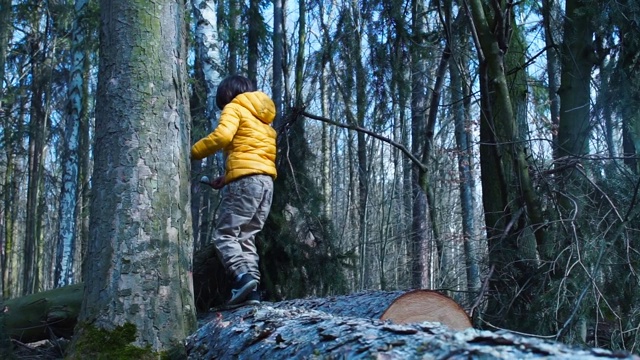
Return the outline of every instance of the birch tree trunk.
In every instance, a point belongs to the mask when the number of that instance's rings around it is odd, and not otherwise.
[[[220,75],[217,68],[220,64],[219,43],[219,37],[217,25],[216,1],[212,0],[192,0],[192,8],[194,17],[195,29],[195,43],[196,56],[201,62],[203,76],[206,95],[206,107],[205,116],[215,120],[215,98],[216,88],[221,79]]]
[[[91,204],[91,230],[89,248],[84,270],[86,277],[84,297],[74,344],[75,355],[86,357],[92,331],[96,329],[110,331],[130,323],[136,328],[134,346],[148,349],[156,353],[181,349],[183,340],[195,327],[195,312],[191,274],[192,268],[192,241],[189,190],[189,175],[190,121],[186,80],[187,46],[184,1],[161,0],[155,3],[125,0],[102,0],[101,5],[101,40],[96,121],[95,166]]]
[[[196,139],[194,141],[204,136],[217,126],[218,119],[215,102],[216,88],[222,77],[219,72],[221,63],[219,45],[219,34],[217,26],[217,14],[215,0],[193,0],[192,9],[195,20],[195,76],[192,105],[193,135]],[[213,193],[202,188],[198,182],[194,181],[191,186],[194,240],[196,240],[196,248],[202,248],[210,241],[209,235],[213,220],[212,204],[214,200]],[[224,173],[224,163],[222,154],[218,153],[214,156],[209,158],[205,164],[199,161],[192,163],[192,179],[199,180],[202,175],[206,173],[211,178]],[[208,172],[214,172],[213,176]]]
[[[63,157],[62,189],[60,195],[58,243],[56,258],[54,283],[57,288],[74,283],[74,253],[76,249],[76,235],[78,188],[78,151],[80,123],[84,115],[83,102],[84,73],[85,53],[83,48],[84,44],[85,32],[84,24],[86,23],[85,14],[88,4],[88,0],[75,0],[75,15],[72,32],[72,41],[71,54],[72,58],[71,71],[68,91],[69,103],[69,111],[65,129],[65,147]]]

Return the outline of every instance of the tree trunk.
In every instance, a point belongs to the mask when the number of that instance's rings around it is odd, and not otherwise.
[[[557,132],[560,116],[560,99],[558,95],[558,91],[560,82],[560,71],[561,65],[559,55],[559,47],[562,32],[560,25],[562,16],[560,7],[557,0],[543,0],[542,5],[542,17],[545,39],[545,44],[547,48],[547,63],[548,83],[548,94],[550,102],[550,107],[549,111],[553,128],[552,135],[554,150],[557,143]]]
[[[195,20],[195,49],[196,57],[194,67],[194,78],[191,103],[192,129],[192,143],[207,134],[217,126],[218,120],[215,102],[216,88],[221,79],[216,66],[220,63],[219,42],[219,34],[217,26],[217,14],[215,0],[197,0],[192,2],[192,9]],[[214,203],[214,193],[203,189],[197,181],[192,181],[191,185],[193,229],[196,250],[204,247],[210,240],[210,230],[212,226],[212,203]],[[224,174],[224,161],[222,153],[218,153],[210,158],[205,162],[192,162],[191,179],[199,180],[204,173]]]
[[[479,294],[481,281],[479,264],[481,256],[477,246],[478,242],[475,232],[475,207],[473,166],[473,155],[471,135],[471,122],[465,107],[464,99],[467,94],[468,85],[464,83],[463,74],[465,74],[465,68],[469,61],[468,57],[464,55],[465,51],[461,51],[459,55],[450,58],[451,103],[455,104],[453,111],[455,130],[456,145],[458,153],[458,162],[460,202],[462,217],[461,221],[466,270],[466,280],[468,293],[467,301],[470,305]],[[457,21],[452,32],[452,48],[456,49],[463,48],[468,48],[468,41],[466,41],[466,31],[468,27],[465,22]]]
[[[545,232],[538,199],[532,185],[525,153],[525,145],[520,138],[512,104],[506,74],[508,41],[513,30],[510,26],[513,15],[510,8],[498,9],[485,13],[485,4],[479,0],[472,0],[470,6],[473,16],[473,22],[479,43],[481,104],[480,147],[482,189],[490,264],[496,269],[491,286],[493,296],[489,298],[486,314],[494,326],[517,328],[522,331],[530,331],[535,322],[526,320],[528,302],[532,295],[533,277],[536,273],[536,258],[524,253],[520,236],[533,232],[538,246],[544,244]],[[525,229],[527,225],[532,225],[531,230]]]
[[[189,190],[189,110],[186,85],[186,34],[184,2],[167,0],[152,3],[124,0],[103,0],[101,4],[101,59],[98,77],[98,91],[96,119],[95,168],[92,185],[90,240],[84,271],[87,275],[83,302],[74,346],[79,355],[94,329],[109,331],[128,324],[135,326],[135,346],[157,352],[173,350],[195,328],[195,311],[191,278],[192,242]]]
[[[283,70],[284,36],[284,11],[283,7],[284,0],[273,0],[273,56],[273,71],[272,96],[276,109],[276,118],[273,125],[276,130],[281,129],[283,118],[282,119],[283,102]]]
[[[306,27],[306,0],[302,0],[298,2],[298,47],[296,56],[295,69],[295,100],[294,107],[303,107],[303,87],[305,66],[305,54],[307,30]]]
[[[580,161],[581,157],[588,154],[591,130],[591,71],[595,63],[593,40],[594,33],[591,14],[598,1],[567,0],[566,4],[562,50],[562,69],[559,93],[560,99],[560,114],[556,153],[556,165],[559,169],[565,161],[574,160]],[[552,280],[558,283],[563,295],[553,302],[557,309],[552,319],[557,323],[557,338],[567,335],[577,341],[584,341],[581,322],[586,313],[579,294],[591,282],[592,274],[569,271],[572,261],[583,262],[586,268],[597,268],[590,259],[583,259],[584,253],[580,254],[583,241],[594,239],[590,224],[577,222],[582,219],[587,219],[591,210],[590,193],[592,187],[579,171],[568,171],[560,172],[558,202],[562,219],[567,219],[559,229],[560,235],[548,257],[542,259],[566,265],[552,268],[549,272]]]
[[[29,46],[31,66],[31,92],[29,130],[29,153],[28,168],[29,174],[27,196],[24,245],[23,249],[22,288],[23,295],[32,293],[37,289],[38,280],[39,243],[41,234],[40,201],[42,194],[43,162],[45,140],[47,129],[47,118],[44,107],[44,100],[43,71],[45,55],[47,51],[42,42],[40,29],[41,15],[41,4],[35,11],[32,26],[32,31],[29,35]]]
[[[91,124],[89,107],[89,82],[84,80],[82,92],[83,92],[82,98],[84,103],[82,107],[85,111],[82,116],[80,124],[79,164],[79,181],[81,185],[81,199],[78,203],[79,209],[77,214],[80,214],[79,239],[78,249],[76,250],[75,271],[79,276],[75,281],[83,281],[82,266],[82,262],[85,257],[86,250],[88,245],[89,229],[89,215],[90,185],[91,169],[92,159],[90,155],[91,144]],[[91,62],[88,50],[85,48],[83,71],[84,78],[88,80],[91,69]]]
[[[431,287],[429,234],[427,207],[427,196],[424,189],[428,188],[426,173],[420,174],[421,170],[414,165],[412,180],[413,203],[412,208],[411,245],[410,250],[411,254],[411,286],[415,288],[427,288]],[[413,41],[411,49],[411,106],[412,150],[413,154],[420,154],[425,145],[424,132],[425,125],[427,76],[426,63],[424,52],[424,44]],[[425,21],[424,16],[425,8],[423,0],[412,0],[412,31],[415,39],[422,39],[425,31]]]
[[[56,289],[7,300],[1,303],[4,310],[1,317],[5,327],[5,333],[12,338],[26,343],[59,337],[70,338],[72,337],[79,313],[83,295],[84,284],[80,283],[73,285],[61,287]]]
[[[592,5],[589,1],[575,0],[567,0],[566,5],[566,16],[564,24],[564,35],[562,55],[562,64],[561,85],[559,90],[560,98],[560,122],[558,131],[557,158],[568,156],[580,156],[588,153],[589,145],[589,136],[591,129],[590,122],[591,70],[594,64],[594,58],[592,42],[593,31],[589,16]]]
[[[260,13],[260,0],[249,0],[248,21],[247,56],[247,76],[254,84],[257,88],[257,76],[258,70],[259,50],[260,24],[262,20]]]
[[[328,219],[332,219],[332,210],[331,163],[331,142],[329,125],[323,122],[321,136],[321,160],[323,215]],[[321,100],[321,112],[323,117],[330,117],[329,95],[327,87],[329,80],[327,71],[327,67],[329,60],[329,44],[326,35],[323,39],[323,50],[319,84]]]
[[[6,190],[4,195],[5,215],[5,235],[4,252],[7,258],[3,281],[4,285],[3,292],[4,298],[14,297],[20,294],[21,285],[20,270],[22,263],[22,254],[19,247],[20,243],[16,224],[19,216],[20,204],[24,204],[20,189],[20,183],[19,179],[24,178],[25,167],[23,159],[19,155],[24,145],[26,113],[28,98],[20,91],[21,95],[14,106],[18,108],[18,114],[15,118],[10,116],[3,116],[9,128],[14,129],[12,134],[8,130],[2,135],[5,141],[7,166],[6,173]],[[19,89],[26,89],[27,78],[26,73],[19,82]]]
[[[520,358],[633,359],[631,355],[625,353],[621,354],[599,349],[579,349],[534,338],[527,338],[509,333],[499,334],[471,329],[461,332],[454,332],[438,324],[429,323],[393,324],[378,320],[335,316],[320,311],[297,308],[274,309],[268,306],[246,307],[233,311],[213,314],[206,319],[207,323],[186,340],[188,359],[286,358],[310,359],[315,358],[344,358],[409,359],[430,358],[445,359],[462,357],[469,358],[516,359]]]
[[[13,128],[7,105],[5,101],[5,95],[7,90],[4,85],[4,81],[0,80],[0,111],[2,123],[5,158],[5,173],[3,197],[2,201],[4,210],[2,213],[0,221],[0,241],[3,250],[0,256],[0,276],[1,286],[0,293],[6,298],[10,293],[9,278],[10,256],[14,240],[13,235],[14,213],[15,205],[13,199],[15,195],[13,191],[13,185],[17,181],[13,178],[14,164],[14,144],[12,131],[8,130]],[[9,39],[13,36],[11,0],[0,0],[0,79],[5,79],[5,68]]]
[[[60,195],[58,245],[56,257],[54,284],[57,288],[74,282],[74,253],[76,249],[76,236],[78,188],[78,165],[79,155],[78,151],[80,124],[86,110],[82,108],[83,104],[84,62],[84,44],[85,32],[84,25],[86,21],[84,17],[89,0],[75,0],[75,15],[72,33],[72,46],[71,51],[72,59],[70,79],[68,92],[69,102],[68,116],[65,128],[65,146],[63,156],[62,188]]]
[[[215,121],[215,92],[216,87],[221,80],[220,75],[216,69],[216,65],[220,63],[220,59],[218,45],[219,37],[217,25],[217,14],[214,0],[192,0],[192,9],[194,17],[195,29],[195,41],[196,57],[201,61],[201,72],[203,80],[206,99],[205,104],[204,115],[210,119]]]
[[[419,170],[419,182],[427,197],[428,212],[431,225],[431,233],[437,250],[436,257],[438,260],[438,268],[437,277],[434,278],[438,286],[447,287],[454,287],[449,282],[453,280],[446,275],[453,271],[449,268],[447,256],[444,251],[444,245],[440,236],[439,226],[436,215],[436,201],[434,193],[429,181],[426,171]],[[442,89],[450,56],[450,48],[447,44],[442,52],[442,55],[435,76],[435,82],[431,94],[428,115],[425,132],[423,150],[421,160],[422,164],[428,164],[431,157],[437,119]]]
[[[240,72],[239,58],[239,54],[243,38],[243,31],[240,20],[241,14],[241,7],[242,5],[240,0],[229,0],[228,5],[229,6],[228,13],[228,45],[227,73],[231,75]]]

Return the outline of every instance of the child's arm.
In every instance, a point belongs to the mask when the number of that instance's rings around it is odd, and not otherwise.
[[[232,140],[239,126],[239,115],[235,108],[230,104],[223,109],[218,125],[214,131],[204,138],[195,143],[191,150],[191,158],[194,160],[202,159],[209,156],[226,147]]]

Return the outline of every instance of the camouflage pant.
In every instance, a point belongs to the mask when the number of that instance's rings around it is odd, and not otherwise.
[[[226,185],[222,191],[222,198],[217,225],[214,236],[214,241],[218,254],[229,274],[235,276],[246,272],[251,274],[255,279],[260,280],[260,274],[258,264],[259,258],[255,243],[255,236],[263,227],[271,207],[273,191],[273,181],[271,177],[266,175],[254,175],[241,178]]]

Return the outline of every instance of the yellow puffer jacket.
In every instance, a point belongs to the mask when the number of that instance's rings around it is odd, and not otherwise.
[[[276,151],[276,131],[269,125],[274,121],[276,113],[274,103],[265,93],[259,91],[243,93],[237,96],[223,108],[217,128],[206,137],[194,144],[191,150],[191,159],[198,160],[210,156],[220,150],[224,150],[227,156],[225,176],[225,184],[244,176],[258,174],[270,175],[275,179],[277,174],[275,165]]]

